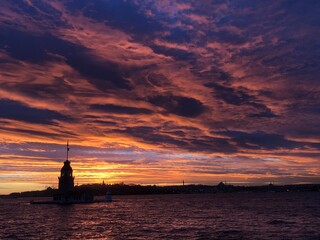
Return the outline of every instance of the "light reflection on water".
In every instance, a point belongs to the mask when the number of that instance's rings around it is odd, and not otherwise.
[[[0,239],[320,239],[320,193],[222,193],[220,194],[160,195],[130,196],[114,196],[114,202],[108,203],[83,204],[66,206],[52,205],[28,205],[29,199],[0,199]]]

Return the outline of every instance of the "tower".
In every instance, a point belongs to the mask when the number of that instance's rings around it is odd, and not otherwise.
[[[59,192],[63,194],[67,194],[73,191],[74,189],[74,180],[72,166],[71,168],[70,162],[68,159],[68,157],[69,145],[67,141],[67,159],[64,163],[64,165],[61,169],[61,174],[59,178]]]

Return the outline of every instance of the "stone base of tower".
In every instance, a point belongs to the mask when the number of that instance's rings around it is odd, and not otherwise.
[[[72,192],[74,193],[64,194],[58,194],[53,197],[53,202],[59,204],[67,204],[84,203],[91,203],[94,201],[94,197],[93,194],[87,193],[82,193]]]

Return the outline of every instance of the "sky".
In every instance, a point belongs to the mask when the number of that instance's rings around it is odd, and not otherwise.
[[[59,172],[66,158],[66,141],[71,142],[69,155],[77,184],[92,183],[115,183],[168,185],[173,184],[216,184],[222,180],[237,185],[320,183],[320,41],[320,1],[294,0],[255,1],[247,0],[94,0],[9,0],[0,2],[0,193],[57,187]]]

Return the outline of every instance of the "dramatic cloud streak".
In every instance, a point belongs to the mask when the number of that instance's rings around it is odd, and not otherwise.
[[[319,35],[320,7],[317,1],[215,1],[193,1],[99,0],[90,2],[81,0],[49,1],[18,0],[0,2],[0,186],[0,193],[55,184],[57,175],[65,154],[64,145],[67,139],[72,143],[71,157],[78,182],[118,182],[168,184],[183,182],[196,183],[215,183],[226,179],[232,182],[254,184],[272,181],[281,183],[320,182],[320,166],[320,97],[319,78],[320,72]]]

